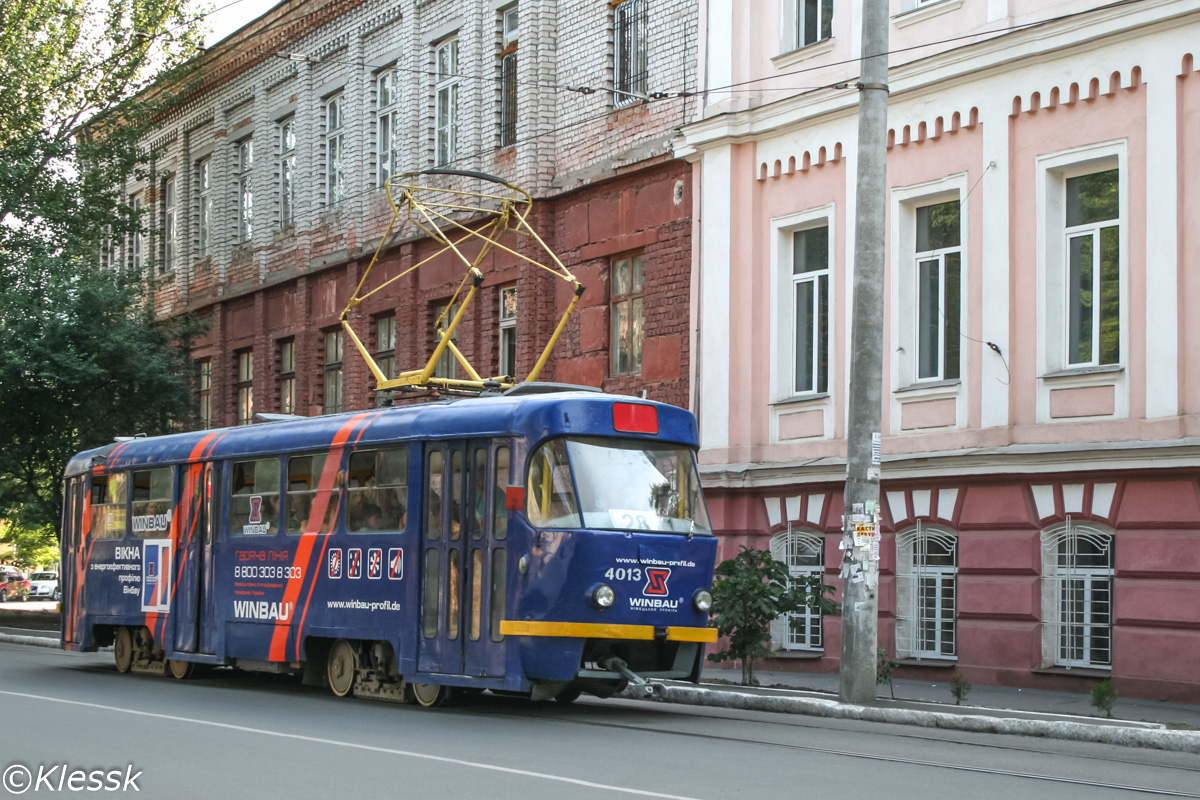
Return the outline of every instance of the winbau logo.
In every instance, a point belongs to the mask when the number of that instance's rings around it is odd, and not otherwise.
[[[285,622],[291,619],[294,603],[276,603],[264,601],[246,601],[234,600],[234,616],[243,619],[258,619]]]
[[[643,590],[643,595],[650,597],[664,597],[668,595],[667,580],[671,573],[670,568],[650,568],[646,570],[648,580],[646,585]]]
[[[678,610],[681,600],[677,599],[673,600],[657,598],[635,597],[629,598],[631,610],[669,610],[674,611]]]

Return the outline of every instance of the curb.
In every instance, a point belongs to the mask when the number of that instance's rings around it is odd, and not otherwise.
[[[0,643],[5,643],[32,646],[60,649],[61,645],[59,639],[38,636],[26,635],[17,635],[5,633],[0,633]]]
[[[1025,720],[985,716],[843,704],[835,700],[771,696],[690,687],[664,686],[658,701],[677,704],[796,714],[835,719],[847,719],[973,732],[1048,738],[1200,754],[1200,732],[1137,728],[1065,721]],[[642,700],[646,698],[627,689],[615,697]]]

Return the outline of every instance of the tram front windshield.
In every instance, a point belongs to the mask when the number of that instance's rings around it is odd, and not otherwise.
[[[531,460],[526,494],[527,517],[535,527],[641,530],[685,534],[711,535],[692,450],[686,446],[654,441],[579,437],[550,440],[539,447]]]

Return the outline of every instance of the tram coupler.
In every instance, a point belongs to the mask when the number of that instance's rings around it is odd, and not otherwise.
[[[662,699],[665,695],[665,687],[659,683],[650,683],[629,669],[628,664],[617,656],[610,656],[600,662],[600,666],[607,670],[616,672],[628,681],[636,694],[648,699]]]

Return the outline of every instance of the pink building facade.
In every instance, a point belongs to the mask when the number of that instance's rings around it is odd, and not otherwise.
[[[1189,358],[1200,346],[1200,200],[1200,5],[1192,0],[1153,0],[1117,7],[1079,0],[892,0],[887,198],[880,643],[903,664],[901,675],[943,680],[955,668],[972,682],[1079,690],[1111,676],[1121,695],[1200,702],[1200,488],[1200,371]],[[712,0],[702,8],[701,74],[708,76],[703,119],[685,127],[675,153],[693,164],[692,381],[710,509],[727,558],[743,544],[769,548],[797,574],[816,571],[838,587],[847,416],[856,160],[860,0]],[[775,669],[837,670],[840,620],[810,616],[777,625]]]

